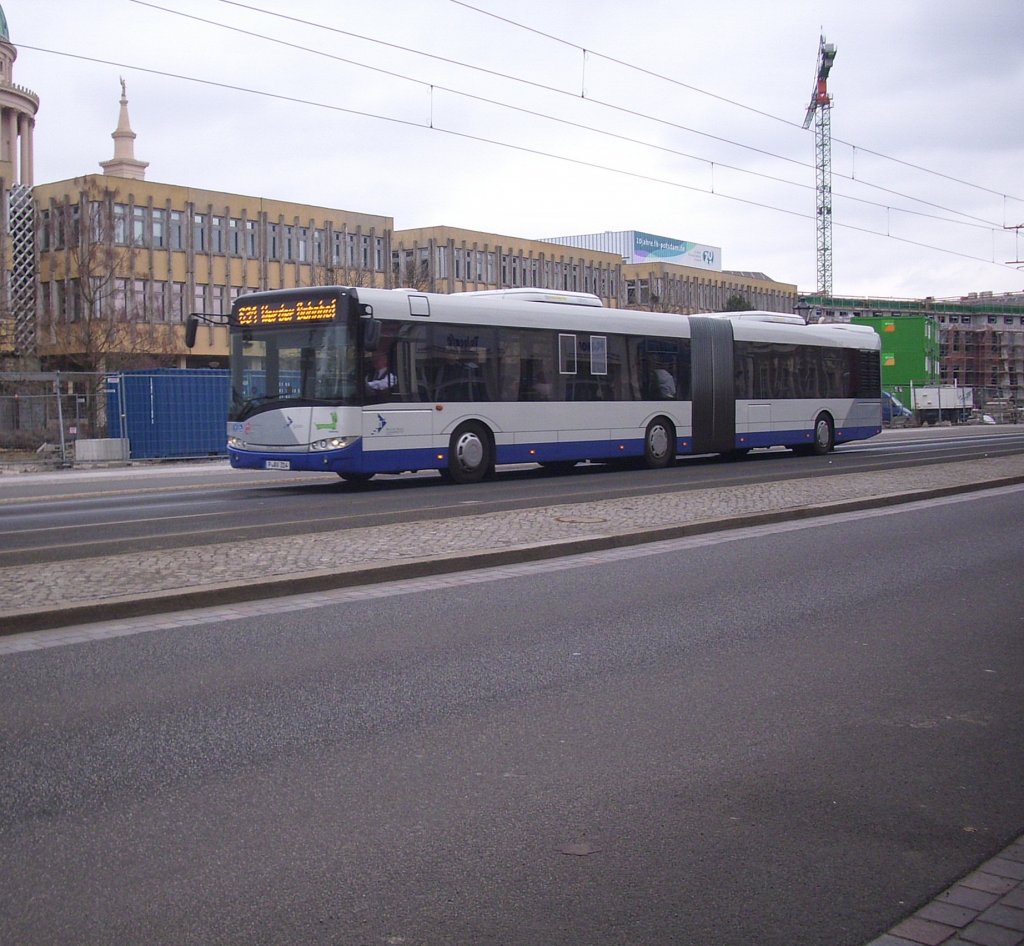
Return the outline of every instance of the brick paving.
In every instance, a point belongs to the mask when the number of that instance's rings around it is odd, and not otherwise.
[[[873,946],[1020,946],[1024,941],[1024,835],[1006,849],[868,945]]]

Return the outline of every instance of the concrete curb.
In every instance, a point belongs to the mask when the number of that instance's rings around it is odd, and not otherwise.
[[[338,569],[325,569],[263,579],[244,579],[136,596],[113,597],[61,607],[20,610],[0,614],[0,636],[106,621],[147,616],[204,607],[228,605],[297,594],[305,594],[385,582],[447,574],[459,571],[524,563],[755,526],[877,508],[1024,483],[1024,474],[971,483],[918,489],[902,493],[842,500],[762,513],[710,518],[654,529],[621,530],[613,533],[514,545],[498,549],[484,549],[403,560],[382,565],[351,566]]]

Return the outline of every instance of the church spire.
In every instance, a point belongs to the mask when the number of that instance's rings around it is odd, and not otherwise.
[[[122,77],[119,119],[116,130],[111,134],[115,143],[114,156],[111,160],[99,163],[106,175],[143,180],[148,162],[137,160],[134,155],[134,141],[136,135],[131,128],[127,109],[126,82]]]

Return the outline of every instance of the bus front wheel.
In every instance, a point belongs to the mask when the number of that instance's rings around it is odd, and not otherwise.
[[[443,471],[447,479],[459,484],[478,482],[487,476],[493,469],[493,449],[488,432],[484,426],[476,422],[464,424],[457,428],[451,436],[447,469]]]
[[[663,468],[669,466],[675,458],[675,429],[671,422],[663,417],[658,417],[649,424],[645,433],[644,450],[644,463],[646,467],[654,469]]]

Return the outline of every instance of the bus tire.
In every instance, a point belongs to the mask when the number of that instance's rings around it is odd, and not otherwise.
[[[373,477],[375,473],[361,472],[339,472],[338,475],[344,482],[355,484],[361,484],[368,483]]]
[[[644,441],[644,464],[647,468],[654,469],[666,468],[675,460],[675,447],[676,435],[674,425],[664,417],[658,417],[651,421],[646,430]]]
[[[486,427],[478,422],[467,422],[457,427],[450,438],[448,465],[445,471],[446,477],[452,482],[461,484],[479,482],[491,473],[494,465],[492,440]]]
[[[826,455],[834,449],[835,443],[834,421],[828,413],[822,412],[815,418],[812,443],[803,446],[798,452],[808,455]]]

